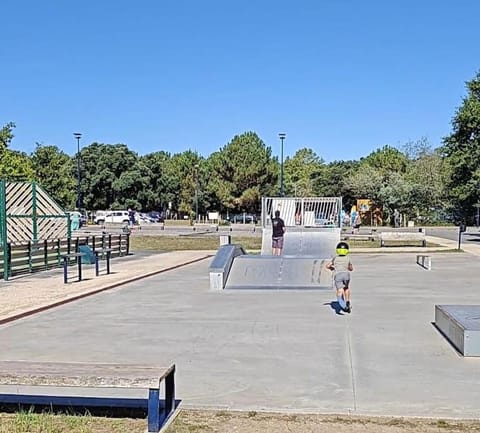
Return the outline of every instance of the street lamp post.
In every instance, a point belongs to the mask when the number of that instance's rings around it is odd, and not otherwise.
[[[283,197],[284,195],[284,170],[283,157],[284,139],[286,138],[286,134],[284,133],[279,133],[278,135],[281,141],[281,155],[280,170],[281,168],[280,177],[280,196]]]
[[[198,224],[198,173],[199,165],[197,164],[195,164],[195,219]]]
[[[82,136],[82,134],[77,132],[72,134],[74,135],[74,136],[77,141],[77,208],[80,212],[82,208],[81,186],[81,174],[80,153],[80,140]]]
[[[477,203],[473,206],[477,208],[476,217],[476,227],[479,228],[480,222],[480,203]]]

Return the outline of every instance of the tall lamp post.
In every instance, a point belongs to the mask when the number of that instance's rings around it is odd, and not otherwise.
[[[281,168],[280,177],[280,196],[283,197],[284,195],[284,170],[283,157],[284,139],[286,138],[286,134],[284,133],[279,133],[278,135],[281,141],[281,159],[280,170]]]
[[[72,134],[74,135],[74,136],[77,141],[77,207],[79,211],[80,211],[82,207],[81,186],[81,175],[80,154],[80,140],[83,134],[76,132]]]
[[[195,164],[195,207],[195,220],[198,224],[198,173],[199,165],[197,164]]]
[[[479,228],[480,222],[480,203],[477,203],[473,206],[477,209],[476,214],[476,227]]]

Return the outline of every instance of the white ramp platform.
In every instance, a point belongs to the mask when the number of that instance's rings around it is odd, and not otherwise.
[[[435,325],[459,352],[465,356],[480,356],[480,305],[435,305]]]
[[[332,289],[332,273],[325,266],[329,260],[311,257],[267,256],[242,255],[242,256],[235,257],[224,289]]]

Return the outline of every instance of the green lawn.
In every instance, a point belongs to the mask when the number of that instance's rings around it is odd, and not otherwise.
[[[131,251],[140,250],[168,251],[183,250],[217,250],[219,246],[219,236],[192,235],[180,236],[168,236],[164,235],[158,236],[147,236],[135,234],[130,239]],[[232,236],[231,243],[240,244],[248,251],[255,251],[261,249],[261,237],[247,236]]]

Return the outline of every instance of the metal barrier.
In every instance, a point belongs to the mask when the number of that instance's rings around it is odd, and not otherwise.
[[[81,236],[74,238],[70,238],[46,240],[36,242],[32,241],[13,243],[11,242],[7,243],[5,254],[0,247],[0,276],[5,280],[12,276],[40,271],[63,266],[63,256],[77,252],[79,252],[81,245],[87,245],[94,250],[110,250],[111,257],[125,256],[129,254],[129,234],[103,234],[99,236]]]
[[[274,216],[276,210],[280,211],[280,217],[284,220],[286,227],[334,227],[341,228],[342,224],[341,218],[342,202],[342,197],[312,197],[308,198],[292,197],[264,197],[262,200],[262,212],[261,219],[263,228],[271,227],[271,220]]]

